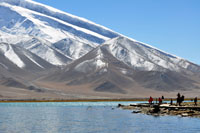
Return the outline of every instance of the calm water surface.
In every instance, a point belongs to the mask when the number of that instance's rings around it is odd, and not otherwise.
[[[200,119],[196,118],[184,118],[176,116],[170,116],[154,117],[149,115],[137,114],[132,114],[130,110],[123,110],[116,108],[116,107],[119,102],[73,102],[75,103],[0,103],[0,133],[136,133],[196,133],[200,132]],[[119,103],[125,104],[129,104],[129,102],[121,102]]]

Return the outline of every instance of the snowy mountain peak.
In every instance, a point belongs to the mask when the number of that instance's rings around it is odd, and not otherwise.
[[[77,64],[74,69],[75,70],[79,72],[85,73],[89,73],[95,71],[100,71],[98,70],[103,69],[104,72],[108,66],[108,64],[105,60],[104,53],[100,50],[102,49],[98,48],[96,49],[89,54],[92,54],[88,56],[90,57],[86,59],[80,63]]]
[[[120,36],[109,40],[105,42],[102,46],[102,47],[106,47],[114,57],[123,62],[129,66],[142,70],[149,71],[159,71],[164,69],[178,72],[186,70],[187,71],[195,72],[198,68],[198,72],[200,70],[198,66],[186,60],[167,53],[159,50],[148,45],[128,38]]]

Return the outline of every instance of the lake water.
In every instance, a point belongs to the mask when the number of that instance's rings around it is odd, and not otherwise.
[[[130,102],[70,102],[68,103],[0,103],[0,133],[195,133],[200,132],[200,119],[196,118],[185,118],[177,116],[167,116],[155,117],[150,115],[136,114],[132,114],[130,110],[122,110],[116,107],[119,103],[126,104],[130,104]]]

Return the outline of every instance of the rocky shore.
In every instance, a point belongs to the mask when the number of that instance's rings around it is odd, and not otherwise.
[[[140,103],[140,104],[122,105],[120,104],[117,106],[123,109],[133,110],[133,113],[140,113],[149,115],[158,116],[162,116],[169,115],[174,116],[191,117],[196,117],[200,118],[200,104],[198,105],[194,105],[194,103],[182,103],[182,105],[180,106],[175,104],[171,104],[173,105],[167,103],[163,104],[156,104]]]

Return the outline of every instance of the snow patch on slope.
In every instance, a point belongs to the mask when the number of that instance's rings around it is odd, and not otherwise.
[[[155,66],[154,64],[146,60],[140,55],[136,52],[134,48],[132,48],[129,44],[128,46],[127,42],[123,43],[126,45],[119,45],[122,44],[115,39],[105,43],[106,44],[110,44],[109,47],[109,49],[112,55],[121,61],[130,66],[138,68],[145,70],[152,71],[150,70],[154,70]]]
[[[120,35],[120,36],[128,39],[141,45],[145,46],[147,48],[151,48],[149,49],[155,50],[164,54],[171,57],[182,59],[182,58],[172,54],[170,54],[162,50],[152,46],[148,44],[134,39],[123,35]]]
[[[20,57],[16,54],[11,45],[7,44],[9,45],[1,44],[0,45],[0,49],[4,54],[4,56],[19,67],[22,68],[26,67],[25,66],[24,62],[20,59]]]
[[[32,58],[34,57],[29,56],[31,55],[26,54],[26,57],[30,60],[35,64],[41,68],[44,69],[44,67],[42,66],[37,62]]]
[[[168,54],[148,46],[144,44],[139,43],[136,41],[128,38],[122,37],[118,37],[113,39],[112,39],[104,43],[103,45],[108,45],[109,50],[114,57],[115,57],[126,64],[134,68],[138,68],[142,70],[151,71],[158,70],[158,67],[160,67],[174,71],[179,71],[183,68],[187,68],[190,64],[181,58],[176,57],[172,55]]]
[[[94,45],[92,45],[89,43],[90,44],[81,42],[80,41],[69,38],[65,38],[67,39],[64,39],[56,43],[52,44],[52,48],[53,47],[60,51],[66,55],[70,57],[75,60],[76,59],[77,59],[88,53],[88,52],[94,48],[95,48]]]
[[[75,70],[81,72],[85,73],[90,72],[96,70],[94,71],[107,67],[108,65],[104,60],[103,62],[103,57],[101,56],[103,56],[101,51],[99,50],[101,49],[98,49],[96,58],[89,60],[85,60],[87,61],[82,62],[75,67]],[[108,70],[104,69],[102,70],[106,72]]]
[[[23,47],[28,50],[35,54],[36,55],[37,55],[48,62],[54,65],[63,65],[67,64],[67,61],[66,60],[70,61],[72,59],[66,55],[65,55],[54,49],[50,46],[51,44],[47,41],[39,39],[40,38],[28,37],[30,38],[26,40],[28,41],[24,41],[17,43],[19,44],[15,44],[21,47]],[[66,58],[64,59],[62,61],[62,58]]]
[[[30,37],[31,36],[25,35],[14,35],[10,34],[0,31],[0,42],[5,43],[12,44],[16,44],[23,41],[27,41]]]
[[[1,66],[6,69],[8,70],[9,68],[5,65],[2,63],[0,63],[0,67]]]
[[[32,52],[38,55],[42,58],[48,62],[52,63],[50,64],[58,65],[62,65],[66,64],[62,62],[55,54],[54,50],[49,48],[48,46],[42,45],[36,45],[36,46],[34,45],[33,47],[29,48],[31,52]],[[39,48],[34,48],[34,47],[38,47]]]

